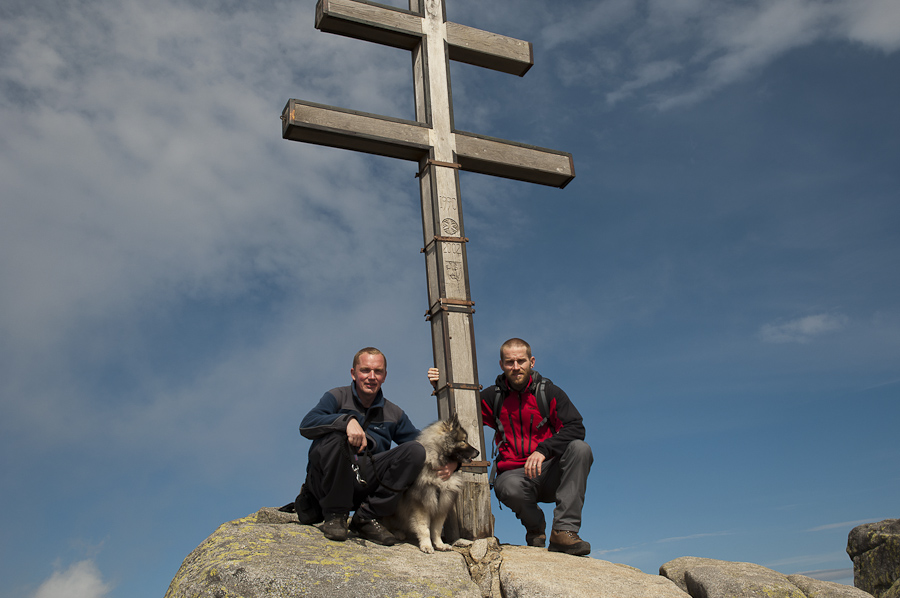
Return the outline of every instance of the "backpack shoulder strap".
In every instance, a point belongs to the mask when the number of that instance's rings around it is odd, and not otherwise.
[[[537,428],[540,428],[549,422],[550,410],[546,392],[546,387],[548,383],[553,383],[548,379],[542,377],[536,386],[534,393],[538,408],[543,418]]]
[[[491,456],[493,463],[489,478],[489,486],[492,490],[498,469],[499,451],[499,445],[505,441],[505,434],[502,422],[500,417],[500,413],[504,397],[500,385],[497,383],[495,393],[489,399],[489,405],[494,418],[495,438],[501,438],[500,442],[494,442]]]
[[[500,415],[504,398],[502,390],[499,384],[495,386],[496,389],[490,401],[490,407],[495,423],[495,433],[499,435],[501,439],[505,438],[503,426]]]

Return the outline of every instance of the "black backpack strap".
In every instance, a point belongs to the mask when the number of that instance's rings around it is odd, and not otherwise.
[[[543,418],[537,427],[539,429],[549,422],[549,417],[550,413],[549,404],[546,393],[546,385],[551,382],[547,379],[542,377],[536,386],[534,393],[539,410]]]
[[[493,442],[492,457],[493,463],[489,478],[489,487],[493,489],[496,476],[498,471],[497,466],[499,458],[499,447],[505,440],[505,434],[502,422],[500,418],[500,413],[503,401],[503,395],[501,387],[497,383],[496,391],[492,397],[490,405],[495,424],[495,437],[500,437],[500,442]]]

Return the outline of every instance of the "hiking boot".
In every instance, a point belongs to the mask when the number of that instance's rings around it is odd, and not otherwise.
[[[342,542],[346,540],[348,536],[347,513],[329,513],[321,529],[326,538],[334,541],[338,541]]]
[[[545,532],[542,528],[541,530],[530,531],[526,530],[525,540],[526,546],[542,548],[545,546],[546,538]]]
[[[294,501],[294,509],[298,516],[300,524],[311,525],[324,521],[324,516],[321,507],[316,499],[303,483],[299,494]]]
[[[361,537],[380,545],[391,546],[398,542],[397,538],[376,519],[361,519],[355,514],[350,523],[350,529],[357,533]]]
[[[550,536],[549,551],[566,553],[572,555],[581,556],[588,555],[591,550],[590,544],[579,537],[577,532],[568,530],[553,530]]]

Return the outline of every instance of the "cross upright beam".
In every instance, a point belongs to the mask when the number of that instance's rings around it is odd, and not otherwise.
[[[398,119],[290,99],[282,113],[283,138],[418,162],[428,294],[426,317],[431,324],[434,359],[442,374],[436,392],[439,416],[444,419],[455,413],[469,433],[470,441],[480,451],[479,461],[462,466],[465,488],[457,503],[457,534],[472,539],[494,535],[487,471],[489,465],[482,427],[472,316],[474,310],[469,285],[458,171],[463,170],[562,188],[574,178],[574,163],[569,153],[459,131],[454,128],[449,61],[454,60],[522,77],[534,63],[531,43],[446,21],[444,0],[409,0],[409,11],[364,0],[319,0],[316,9],[316,29],[410,51],[412,58],[416,121]]]

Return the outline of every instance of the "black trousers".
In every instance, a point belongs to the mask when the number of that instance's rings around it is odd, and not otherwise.
[[[355,510],[360,519],[379,519],[393,514],[399,502],[401,493],[413,483],[424,465],[426,450],[417,442],[408,442],[389,450],[370,456],[356,454],[348,443],[346,433],[335,432],[321,438],[314,442],[309,452],[306,481],[306,487],[318,501],[326,517],[331,513],[346,513]],[[351,465],[351,459],[360,468],[360,473],[366,484],[359,483]]]

